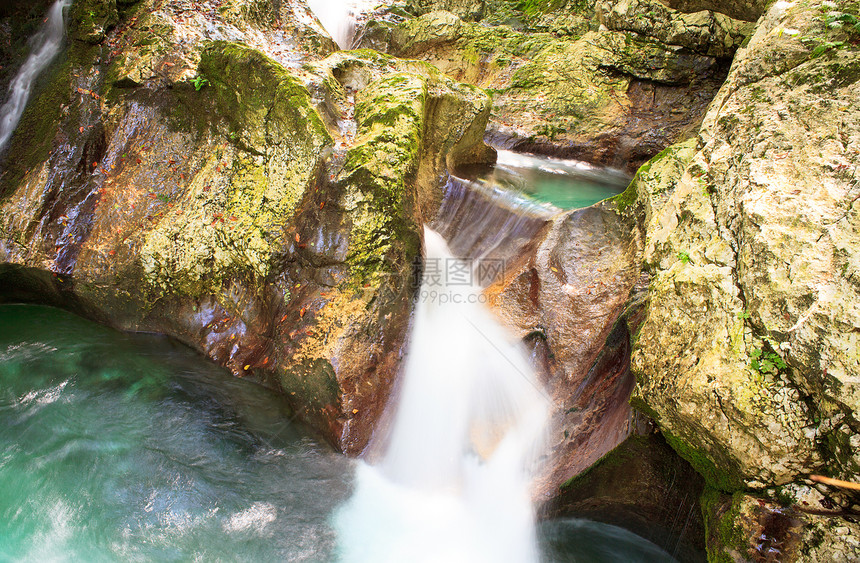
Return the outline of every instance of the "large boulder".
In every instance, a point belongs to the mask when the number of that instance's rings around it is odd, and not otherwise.
[[[630,31],[654,38],[665,44],[684,47],[692,51],[716,57],[731,57],[746,38],[751,35],[754,28],[753,23],[733,19],[716,12],[705,10],[687,14],[668,8],[656,0],[625,0],[620,2],[601,1],[596,4],[596,13],[600,23],[610,29],[618,31]]]
[[[447,11],[457,15],[461,19],[469,21],[478,21],[483,17],[485,8],[485,0],[480,0],[476,1],[472,0],[408,0],[406,4],[406,9],[410,12],[416,15],[422,15],[426,13],[441,10]]]
[[[242,6],[188,16],[180,7],[157,3],[138,7],[96,46],[79,40],[48,74],[45,88],[30,104],[10,145],[0,183],[0,300],[21,299],[59,304],[124,329],[160,331],[184,341],[242,377],[250,377],[283,391],[298,413],[342,449],[355,453],[363,448],[384,405],[400,362],[415,283],[414,265],[420,258],[422,223],[440,199],[440,180],[449,168],[473,160],[490,161],[494,154],[480,141],[490,109],[488,97],[478,89],[456,83],[424,63],[405,62],[367,51],[327,58],[284,48],[271,15]],[[212,41],[215,29],[247,42]],[[280,27],[304,25],[280,11]]]
[[[710,0],[659,0],[664,4],[673,9],[688,13],[699,12],[703,10],[713,11],[724,14],[730,17],[752,22],[756,21],[766,10],[772,2],[768,0],[722,0],[718,1]]]
[[[727,81],[709,110],[698,141],[670,148],[640,170],[634,183],[648,216],[644,260],[653,277],[647,315],[637,338],[632,363],[638,382],[633,403],[654,417],[670,444],[703,474],[712,488],[726,492],[739,491],[803,510],[813,489],[806,476],[817,473],[854,481],[860,480],[860,426],[857,421],[860,374],[856,333],[860,330],[860,286],[857,282],[860,217],[856,154],[860,154],[860,70],[853,16],[832,13],[830,26],[818,7],[784,2],[775,4],[763,19],[748,46],[739,51]],[[827,542],[817,542],[824,547],[801,550],[784,560],[828,560]],[[825,520],[802,516],[802,534],[826,533]],[[852,500],[835,490],[828,492],[827,507],[849,506]],[[843,549],[855,549],[842,539],[834,540]]]
[[[462,21],[449,12],[432,12],[399,24],[391,33],[390,53],[426,60],[456,78],[494,91],[494,108],[488,140],[498,146],[584,160],[632,170],[673,142],[689,137],[696,130],[709,103],[725,77],[728,59],[747,28],[727,23],[724,30],[711,13],[707,22],[690,21],[660,5],[667,19],[663,29],[650,24],[644,28],[623,25],[614,19],[618,32],[605,28],[570,37],[559,37],[550,33],[527,33],[504,26],[489,27]],[[657,39],[644,33],[650,30]]]
[[[547,220],[544,228],[534,234],[517,260],[508,261],[504,276],[486,290],[490,305],[504,322],[522,337],[543,377],[543,382],[553,405],[548,441],[547,470],[540,480],[538,493],[543,500],[553,497],[560,486],[622,442],[635,428],[628,400],[634,381],[629,371],[630,331],[635,328],[638,309],[636,285],[640,275],[638,262],[642,245],[641,234],[632,217],[618,210],[619,202],[611,200],[588,208],[561,213]]]

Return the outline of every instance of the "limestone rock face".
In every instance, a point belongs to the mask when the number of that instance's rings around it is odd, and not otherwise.
[[[490,27],[464,22],[448,12],[432,12],[397,25],[391,33],[390,53],[426,60],[456,78],[495,91],[489,141],[501,147],[551,154],[632,170],[665,147],[692,134],[725,75],[727,64],[723,58],[697,53],[679,45],[671,45],[634,31],[593,30],[573,39],[546,33],[524,33],[505,26]],[[725,56],[732,47],[704,41],[709,32],[696,23],[684,28],[679,14],[676,20],[679,37],[687,37],[689,45],[698,33],[700,50]]]
[[[425,63],[401,61],[371,52],[339,53],[325,59],[302,43],[283,42],[282,29],[306,25],[311,38],[316,27],[283,11],[265,11],[266,2],[225,4],[222,10],[187,12],[173,2],[142,1],[96,46],[79,39],[46,76],[46,86],[29,106],[4,158],[0,189],[0,298],[57,303],[121,328],[159,331],[183,340],[242,377],[250,377],[283,391],[297,411],[342,449],[355,453],[363,448],[383,407],[399,364],[411,309],[415,261],[420,259],[420,227],[439,200],[440,182],[448,168],[467,162],[492,160],[494,153],[480,140],[490,109],[488,96],[476,88],[454,82]],[[224,34],[243,41],[217,40]]]
[[[621,2],[599,2],[596,6],[596,13],[600,23],[610,29],[618,31],[630,31],[654,38],[665,44],[681,46],[696,52],[716,57],[731,57],[747,37],[752,34],[754,23],[736,20],[722,14],[705,10],[689,14],[670,9],[656,0],[626,0]]]
[[[821,8],[783,1],[774,5],[763,19],[748,46],[739,50],[727,81],[706,116],[698,141],[670,148],[640,170],[634,183],[648,216],[644,259],[653,276],[647,315],[638,336],[632,361],[638,381],[633,403],[653,416],[670,443],[700,471],[714,488],[726,491],[748,489],[759,495],[780,495],[781,503],[801,503],[792,490],[813,472],[855,481],[860,479],[858,408],[860,366],[857,334],[860,330],[860,286],[857,282],[860,184],[857,180],[860,145],[860,69],[854,29],[824,25]],[[819,551],[789,560],[827,560],[827,551]],[[836,504],[849,502],[835,493]]]
[[[478,21],[484,16],[485,4],[484,0],[408,0],[406,4],[406,9],[411,12],[417,15],[422,15],[429,12],[440,10],[447,11],[454,14],[460,18],[467,21]]]
[[[753,22],[763,15],[771,2],[767,0],[722,0],[718,1],[710,0],[659,0],[664,4],[673,9],[688,13],[697,12],[704,10],[712,11],[724,14],[730,17],[747,21]]]

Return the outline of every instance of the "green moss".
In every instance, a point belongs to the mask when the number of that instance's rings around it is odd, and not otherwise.
[[[615,204],[619,211],[623,211],[628,207],[634,204],[638,198],[638,184],[644,181],[645,176],[649,173],[654,163],[673,156],[679,149],[674,145],[666,148],[640,167],[635,174],[633,179],[624,192],[608,199],[607,201]]]
[[[409,215],[412,202],[408,199],[406,186],[414,181],[424,130],[423,116],[427,93],[426,81],[416,75],[400,73],[382,78],[370,84],[360,92],[356,105],[356,120],[358,124],[358,142],[350,149],[340,182],[352,193],[357,204],[353,211],[353,225],[348,256],[353,281],[359,285],[375,275],[394,271],[399,265],[388,263],[386,259],[394,245],[416,238]]]
[[[209,128],[209,133],[221,129],[236,148],[226,149],[230,156],[212,155],[191,179],[185,215],[166,217],[148,236],[141,254],[146,278],[156,294],[179,293],[194,296],[217,292],[225,280],[239,275],[262,279],[269,275],[275,255],[283,249],[282,235],[306,192],[315,182],[322,164],[322,150],[333,142],[305,87],[283,67],[255,50],[239,44],[216,42],[204,48],[199,70],[213,85],[197,93],[187,82],[173,88],[175,103],[171,126],[187,132]],[[215,176],[225,181],[218,194],[203,187]]]
[[[341,391],[337,382],[337,376],[331,363],[325,359],[318,358],[299,362],[282,371],[279,375],[279,382],[282,388],[293,403],[299,405],[311,412],[320,411],[328,405],[334,405],[339,404]],[[309,418],[314,419],[313,414]]]
[[[629,207],[636,203],[638,196],[638,192],[634,177],[634,179],[623,192],[608,199],[606,201],[615,205],[619,211],[623,212]]]
[[[566,4],[566,0],[519,0],[516,7],[529,18],[533,18],[546,13],[556,10]]]
[[[732,462],[724,459],[720,465],[710,458],[712,454],[691,444],[668,431],[665,427],[661,427],[661,431],[666,440],[677,453],[691,464],[698,473],[702,475],[710,486],[718,490],[729,492],[740,490],[744,487],[744,482],[737,468],[732,466]]]
[[[615,448],[604,455],[583,471],[570,479],[560,486],[561,490],[587,485],[591,483],[595,475],[607,470],[612,470],[628,463],[635,457],[641,455],[643,451],[649,447],[649,440],[648,436],[632,435]]]
[[[217,107],[228,126],[228,137],[243,149],[263,155],[269,146],[290,143],[299,133],[299,138],[309,139],[315,150],[319,150],[319,145],[331,143],[331,137],[313,104],[312,98],[306,88],[282,66],[255,49],[236,43],[217,41],[207,46],[203,51],[199,68],[200,75],[209,81],[215,94]]]
[[[707,487],[700,498],[701,508],[706,531],[708,563],[734,563],[735,559],[728,551],[732,550],[739,553],[745,553],[747,549],[747,535],[740,523],[741,511],[741,505],[744,494],[740,492],[736,492],[730,497],[713,488]]]
[[[634,395],[630,398],[629,402],[632,408],[644,414],[654,421],[659,422],[660,418],[659,414],[652,408],[640,397]],[[637,381],[640,381],[641,375],[636,375]]]
[[[96,44],[103,40],[107,31],[119,22],[116,0],[77,0],[72,5],[69,16],[69,25],[70,35],[75,39],[92,44]]]
[[[558,35],[579,35],[583,30],[587,29],[593,17],[594,0],[487,0],[487,6],[483,23],[494,25],[508,25],[522,28],[526,31],[549,31]]]

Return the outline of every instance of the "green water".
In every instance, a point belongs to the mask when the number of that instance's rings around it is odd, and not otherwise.
[[[258,386],[235,378],[184,347],[164,337],[119,333],[58,310],[40,306],[0,305],[0,561],[257,561],[332,562],[337,539],[330,522],[335,509],[349,497],[354,464],[330,449],[293,421],[280,398]],[[559,520],[541,525],[542,548],[546,562],[600,563],[621,560],[647,563],[672,560],[652,544],[619,528],[578,520]]]
[[[336,541],[327,517],[348,495],[350,463],[315,440],[290,420],[281,400],[260,387],[237,379],[166,338],[123,335],[50,308],[27,306],[1,306],[0,319],[0,560],[49,561],[216,561],[247,560],[326,561]]]
[[[524,176],[531,189],[523,189],[527,195],[539,201],[550,203],[562,209],[573,209],[587,207],[602,200],[622,192],[627,185],[604,184],[591,181],[581,178],[574,178],[536,171],[523,171]]]
[[[617,170],[593,167],[581,162],[561,160],[503,151],[498,151],[498,161],[495,167],[477,174],[478,179],[522,193],[536,201],[550,204],[561,209],[573,209],[587,207],[624,191],[631,179],[627,174]]]
[[[565,518],[543,523],[540,529],[542,550],[545,560],[560,563],[671,563],[675,561],[669,554],[656,545],[620,527],[577,518]]]

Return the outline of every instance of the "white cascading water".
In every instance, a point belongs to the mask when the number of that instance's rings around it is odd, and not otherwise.
[[[341,49],[351,49],[354,34],[357,15],[370,8],[374,4],[369,0],[308,0],[308,5],[317,17],[322,25]]]
[[[71,0],[58,0],[52,7],[42,28],[31,40],[31,52],[27,59],[10,85],[9,99],[0,109],[0,151],[6,145],[18,123],[29,99],[34,81],[43,70],[60,51],[64,38],[64,27],[63,14],[65,9],[71,4]]]
[[[354,496],[335,514],[340,560],[346,563],[423,563],[536,562],[539,558],[529,485],[543,441],[549,405],[524,351],[484,305],[478,285],[446,282],[446,277],[469,271],[467,266],[453,258],[444,240],[435,232],[425,228],[425,274],[420,291],[399,400],[384,455],[376,466],[359,461]]]

